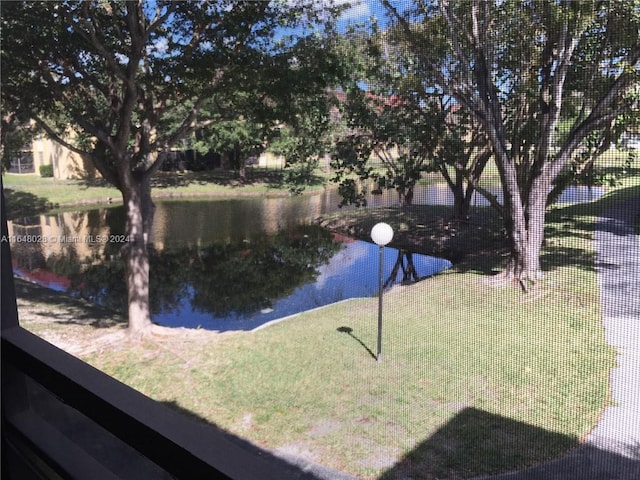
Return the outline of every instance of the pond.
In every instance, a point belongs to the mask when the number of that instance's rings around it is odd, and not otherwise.
[[[279,318],[350,298],[372,296],[377,293],[378,247],[373,244],[334,235],[310,223],[319,216],[336,210],[339,199],[332,189],[319,194],[290,197],[157,202],[150,251],[151,277],[151,308],[154,322],[169,326],[199,327],[214,330],[249,330]],[[64,291],[120,311],[126,311],[126,292],[123,280],[123,263],[119,253],[124,217],[122,206],[31,217],[9,222],[9,235],[24,239],[12,244],[14,271],[22,277],[53,289]],[[422,279],[449,267],[450,263],[445,260],[386,248],[384,271],[386,285]],[[436,185],[416,191],[416,203],[446,204],[451,202],[446,186]],[[391,204],[396,201],[393,193],[371,197],[371,204]],[[586,199],[589,194],[576,190],[573,198]]]
[[[319,216],[337,208],[337,200],[322,194],[280,198],[157,202],[150,253],[151,275],[151,308],[154,322],[169,326],[197,327],[221,331],[253,329],[269,321],[349,298],[372,296],[377,293],[378,246],[372,244],[334,235],[310,222]],[[10,235],[29,240],[11,244],[15,274],[50,288],[75,295],[120,311],[126,311],[126,292],[123,280],[123,263],[119,253],[124,215],[122,206],[31,217],[9,222]],[[387,248],[385,258],[385,281],[389,284],[426,277],[450,266],[448,261]]]

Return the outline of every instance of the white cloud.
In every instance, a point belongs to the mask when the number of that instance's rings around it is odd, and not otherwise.
[[[371,13],[370,3],[375,3],[377,0],[310,0],[319,8],[326,8],[336,6],[343,6],[347,7],[342,13],[340,17],[341,20],[351,20],[360,19],[364,17],[369,17]],[[283,8],[291,8],[308,4],[308,0],[273,0],[275,5],[277,5]]]
[[[332,257],[328,264],[322,265],[318,268],[319,275],[316,280],[316,284],[318,288],[322,288],[329,278],[339,275],[343,275],[347,268],[361,259],[366,258],[369,254],[369,250],[370,246],[365,242],[361,241],[358,241],[344,245],[346,246]]]

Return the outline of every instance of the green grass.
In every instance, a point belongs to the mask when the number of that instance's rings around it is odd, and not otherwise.
[[[608,371],[614,364],[614,351],[605,342],[601,323],[591,237],[598,212],[614,200],[607,198],[586,206],[557,207],[548,216],[548,244],[542,258],[547,277],[527,296],[516,288],[491,286],[473,265],[462,266],[412,286],[396,287],[384,297],[383,362],[374,361],[377,335],[377,302],[375,298],[354,300],[309,312],[252,333],[214,335],[213,340],[184,340],[155,343],[89,356],[89,362],[145,393],[261,445],[309,455],[313,460],[364,478],[457,478],[517,469],[558,456],[575,445],[590,431],[608,400]],[[612,197],[640,192],[628,189]]]
[[[121,200],[121,195],[115,187],[99,186],[91,186],[81,180],[62,180],[51,178],[43,178],[36,174],[13,174],[5,173],[2,177],[8,204],[12,194],[24,193],[25,197],[21,200],[29,199],[34,206],[41,205],[60,205],[96,201],[105,202],[110,196],[115,202]]]
[[[121,203],[122,197],[119,191],[102,180],[89,181],[43,178],[36,174],[14,174],[6,173],[2,175],[8,205],[13,206],[15,211],[8,212],[9,217],[17,215],[30,215],[64,207],[103,203]],[[154,178],[152,184],[152,197],[157,198],[222,197],[289,195],[289,189],[282,184],[283,170],[264,169],[256,167],[248,170],[247,183],[241,184],[237,181],[235,172],[216,170],[217,171],[177,173],[159,172]],[[313,180],[307,191],[313,191],[321,187],[327,179],[320,172]]]
[[[594,425],[606,401],[608,369],[613,366],[613,352],[603,342],[593,276],[571,271],[553,273],[554,288],[544,288],[527,297],[513,288],[488,287],[479,275],[448,273],[410,287],[397,288],[386,295],[383,334],[383,361],[377,364],[369,351],[376,351],[376,299],[355,300],[308,313],[252,333],[223,335],[218,341],[171,350],[151,345],[89,358],[89,362],[156,399],[174,403],[225,429],[267,447],[312,452],[317,462],[367,478],[377,478],[403,458],[413,458],[419,471],[411,478],[427,478],[504,471],[552,458],[567,450]],[[443,431],[452,430],[439,442],[434,441]],[[452,446],[443,450],[442,443]]]
[[[374,361],[377,336],[377,300],[373,298],[353,300],[303,314],[254,332],[180,336],[143,344],[125,344],[86,356],[87,361],[149,396],[267,448],[279,448],[363,478],[459,478],[512,470],[557,457],[579,443],[595,424],[608,400],[608,375],[615,362],[615,351],[606,344],[601,321],[592,242],[595,223],[600,211],[640,193],[640,180],[636,177],[625,180],[627,185],[592,203],[554,207],[547,215],[547,242],[541,259],[546,278],[526,295],[514,287],[491,286],[480,258],[472,257],[454,269],[411,286],[396,287],[384,296],[383,362]]]

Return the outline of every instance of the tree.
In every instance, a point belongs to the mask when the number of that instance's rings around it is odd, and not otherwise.
[[[286,159],[284,183],[294,193],[299,193],[302,189],[316,181],[314,172],[321,158],[326,158],[334,140],[336,131],[339,127],[332,115],[332,91],[346,76],[350,65],[336,49],[336,43],[339,37],[332,24],[327,24],[323,35],[310,36],[297,43],[292,50],[291,67],[279,80],[277,108],[279,121],[271,132],[268,149],[273,153],[281,155]],[[320,88],[309,88],[316,85]]]
[[[504,277],[517,280],[524,289],[541,277],[540,253],[544,237],[545,207],[554,182],[575,158],[590,135],[606,135],[613,123],[638,107],[640,3],[636,1],[578,2],[551,0],[525,3],[513,1],[421,2],[411,9],[401,11],[388,0],[382,0],[411,50],[445,94],[450,95],[466,113],[470,115],[489,139],[502,184],[504,200],[498,207],[504,219],[510,242],[510,257]],[[423,46],[429,38],[444,38],[447,50],[446,55],[437,55]],[[578,98],[580,107],[572,118],[566,109]],[[566,120],[564,129],[560,129],[562,120]]]
[[[456,108],[458,106],[449,99],[441,98],[442,111],[446,112],[444,116],[444,132],[438,143],[434,165],[436,170],[442,175],[454,196],[454,218],[463,220],[470,218],[472,197],[477,190],[494,205],[498,202],[491,193],[479,185],[480,178],[491,156],[492,152],[488,140],[481,130],[477,129],[471,117],[463,111]]]
[[[370,31],[353,30],[347,33],[342,52],[351,62],[351,84],[346,88],[348,95],[341,105],[348,129],[339,142],[334,163],[345,203],[363,203],[366,194],[362,183],[356,184],[351,177],[353,173],[361,180],[374,179],[377,187],[397,190],[401,206],[411,204],[415,186],[423,172],[440,172],[454,195],[454,217],[463,219],[469,216],[473,192],[478,189],[487,194],[477,183],[490,157],[491,152],[485,135],[474,130],[473,120],[430,79],[430,72],[421,68],[420,60],[408,49],[401,27],[392,27],[381,31],[374,22]],[[429,46],[445,55],[445,48],[436,42]],[[373,163],[378,163],[383,168],[374,168]]]
[[[242,77],[243,85],[236,84],[236,91],[210,97],[202,106],[203,117],[217,120],[195,132],[193,145],[201,151],[215,150],[231,152],[230,166],[238,170],[241,183],[245,181],[245,164],[247,157],[265,149],[283,156],[286,160],[284,181],[294,193],[299,192],[311,181],[320,156],[328,149],[334,125],[329,121],[328,91],[345,76],[345,65],[333,49],[333,42],[336,37],[333,24],[329,22],[323,26],[324,31],[297,40],[287,49],[286,54],[271,57],[268,63],[263,64],[259,75],[247,75]]]
[[[432,107],[424,105],[417,109],[402,97],[396,95],[384,97],[360,90],[354,90],[347,96],[345,108],[350,132],[337,143],[334,162],[337,173],[336,179],[342,182],[340,190],[345,203],[353,203],[360,204],[364,202],[364,191],[356,189],[356,183],[346,176],[354,173],[362,180],[373,179],[378,189],[386,188],[396,190],[401,206],[411,206],[415,187],[423,172],[431,167],[438,135],[437,131],[442,122],[438,122],[438,112],[431,111]],[[374,162],[381,166],[376,169]]]
[[[213,95],[234,91],[278,56],[286,56],[290,45],[277,39],[276,34],[280,28],[303,28],[328,17],[310,1],[304,0],[288,5],[272,2],[235,1],[203,2],[142,1],[122,2],[92,1],[80,2],[19,2],[2,4],[2,96],[21,106],[47,134],[71,150],[89,156],[102,176],[121,191],[126,211],[126,233],[129,241],[123,249],[127,290],[129,331],[136,336],[144,336],[152,331],[149,308],[149,262],[146,242],[153,217],[150,181],[164,158],[157,153],[175,145],[197,128],[216,120],[199,118],[199,112],[204,102]]]
[[[349,82],[343,86],[343,92],[336,92],[336,102],[344,125],[334,147],[333,164],[343,203],[366,204],[367,180],[373,180],[375,190],[390,189],[396,190],[401,206],[411,205],[415,186],[424,171],[432,168],[437,140],[442,133],[443,118],[437,107],[437,99],[431,95],[426,95],[412,88],[413,79],[404,65],[403,52],[388,41],[387,32],[380,32],[374,22],[370,32],[354,29],[349,30],[338,47],[340,52],[351,65]],[[356,183],[353,178],[354,174],[362,182]]]

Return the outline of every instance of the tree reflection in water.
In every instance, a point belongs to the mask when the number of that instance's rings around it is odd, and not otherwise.
[[[327,263],[341,247],[328,231],[316,226],[302,226],[290,231],[283,231],[271,236],[265,235],[256,239],[236,243],[173,247],[162,250],[150,249],[151,285],[151,310],[154,315],[176,312],[187,298],[194,311],[211,314],[218,317],[250,314],[270,307],[277,299],[285,297],[298,287],[315,279],[318,267]],[[119,311],[126,311],[126,288],[123,281],[124,262],[118,253],[110,252],[105,261],[100,263],[81,263],[69,257],[51,256],[48,260],[48,268],[71,279],[70,293]]]
[[[419,281],[420,279],[414,263],[414,254],[415,253],[400,249],[397,252],[397,259],[389,275],[384,283],[383,288],[386,289],[393,284],[398,282],[405,284]],[[402,279],[398,281],[397,277],[400,270],[402,271]]]

